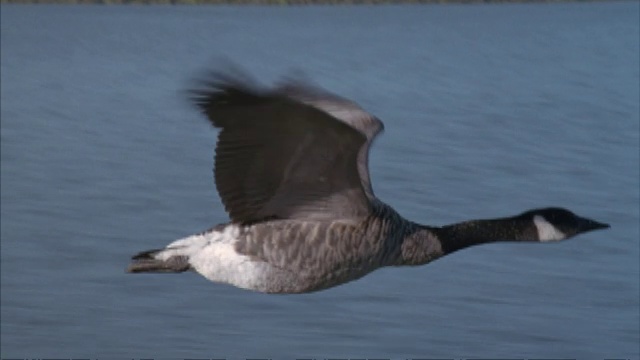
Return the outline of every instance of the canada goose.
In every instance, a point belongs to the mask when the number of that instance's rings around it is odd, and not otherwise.
[[[497,241],[517,241],[546,242],[562,240],[592,230],[608,228],[608,224],[580,217],[560,207],[530,210],[516,216],[485,220],[474,220],[441,227],[423,225],[404,219],[392,208],[376,198],[372,189],[368,168],[368,154],[372,141],[383,128],[382,122],[352,102],[310,85],[288,80],[269,90],[258,88],[249,82],[236,77],[217,74],[191,94],[194,102],[220,131],[216,148],[214,174],[216,186],[231,221],[201,233],[177,240],[163,249],[142,252],[134,256],[127,272],[179,272],[194,270],[210,280],[266,293],[304,293],[328,288],[357,279],[383,266],[420,265],[470,246]]]

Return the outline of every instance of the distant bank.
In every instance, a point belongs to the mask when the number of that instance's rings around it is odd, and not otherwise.
[[[371,4],[471,4],[494,3],[547,3],[570,2],[579,2],[610,1],[608,0],[0,0],[0,4],[105,4],[103,5],[115,4],[150,5],[154,4],[177,5],[315,5],[348,5]],[[618,0],[621,1],[638,1],[636,0]]]

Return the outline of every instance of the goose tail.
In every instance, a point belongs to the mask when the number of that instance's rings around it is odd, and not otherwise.
[[[187,271],[191,269],[187,256],[181,255],[175,255],[164,258],[158,255],[166,249],[157,249],[155,250],[150,250],[138,253],[132,257],[132,261],[126,271],[129,273],[178,273]]]

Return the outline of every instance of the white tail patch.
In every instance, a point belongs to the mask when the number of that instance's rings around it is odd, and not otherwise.
[[[212,231],[202,234],[191,236],[177,240],[170,244],[162,251],[156,254],[154,258],[165,260],[172,256],[187,256],[189,264],[199,273],[209,280],[216,282],[228,283],[242,288],[257,289],[263,285],[264,264],[252,261],[248,256],[236,252],[235,245],[240,234],[240,227],[233,225],[228,225],[221,231]]]
[[[553,241],[557,241],[561,240],[566,239],[566,235],[552,224],[546,220],[543,216],[539,215],[535,215],[533,220],[538,232],[539,241],[544,242]]]

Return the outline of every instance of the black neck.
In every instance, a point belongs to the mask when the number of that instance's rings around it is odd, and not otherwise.
[[[534,224],[530,221],[519,217],[513,217],[511,218],[506,218],[486,220],[476,220],[449,225],[438,228],[431,229],[436,235],[442,244],[443,255],[445,255],[471,246],[493,242],[504,241],[538,241],[537,231]]]

